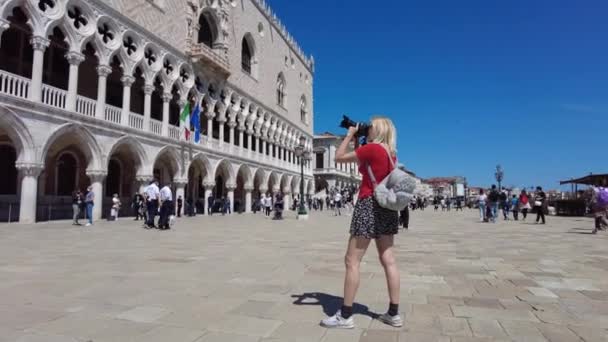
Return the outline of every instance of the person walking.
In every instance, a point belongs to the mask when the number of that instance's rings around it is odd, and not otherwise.
[[[495,223],[497,219],[499,202],[500,198],[496,185],[492,185],[490,192],[488,195],[489,206],[491,211],[491,218],[488,218],[494,223]]]
[[[135,215],[135,219],[133,220],[138,221],[141,217],[143,220],[143,215],[141,215],[141,208],[143,205],[143,197],[140,193],[136,193],[133,198],[132,204],[132,208]]]
[[[118,218],[119,211],[121,206],[121,202],[119,198],[117,193],[116,192],[113,196],[112,201],[112,205],[110,213],[110,221],[116,221]]]
[[[160,191],[158,185],[158,181],[152,181],[149,185],[145,190],[146,199],[147,203],[147,219],[146,226],[150,229],[155,228],[155,217],[158,211],[159,205],[159,201]]]
[[[341,192],[337,191],[334,196],[334,208],[335,208],[334,212],[334,216],[341,216],[342,198]]]
[[[528,213],[531,208],[531,206],[529,202],[529,198],[527,192],[524,190],[522,190],[519,197],[519,204],[522,214],[523,221],[525,221]]]
[[[95,193],[93,192],[93,188],[94,187],[90,186],[87,189],[87,194],[86,192],[84,203],[85,201],[86,209],[86,216],[88,221],[86,225],[86,226],[90,226],[93,225],[93,210],[95,197]]]
[[[208,198],[207,199],[207,214],[210,216],[214,215],[213,214],[213,208],[215,200],[214,199],[213,194],[210,194]]]
[[[515,221],[518,221],[519,215],[519,200],[517,196],[518,195],[513,195],[511,201],[511,210],[513,214],[513,217]]]
[[[501,191],[499,197],[500,202],[500,206],[503,212],[503,216],[504,220],[508,220],[509,218],[510,205],[510,201],[508,200],[508,196],[506,190]]]
[[[73,220],[73,225],[75,225],[80,226],[79,219],[82,203],[83,197],[82,199],[82,194],[79,190],[75,190],[72,195]]]
[[[486,208],[488,199],[483,189],[480,189],[480,192],[477,198],[478,205],[480,212],[480,221],[483,222],[488,222],[488,219],[486,215]]]
[[[536,223],[542,222],[542,224],[546,224],[544,211],[546,200],[546,195],[541,186],[537,186],[535,194],[534,203],[534,207],[537,213]]]
[[[160,196],[160,216],[158,224],[158,228],[162,230],[166,230],[170,229],[169,216],[174,213],[173,200],[172,190],[167,183],[159,192]]]
[[[183,206],[183,201],[182,196],[178,196],[177,201],[177,217],[181,217],[182,210]]]
[[[272,208],[272,199],[269,194],[264,199],[264,203],[265,213],[267,217],[270,217],[271,212]]]
[[[593,232],[591,233],[596,234],[598,230],[606,230],[606,226],[608,226],[608,222],[606,221],[605,217],[608,207],[608,188],[603,187],[599,187],[593,186],[591,192],[592,190],[592,198],[591,205],[593,212],[595,220],[595,226]]]
[[[380,260],[386,276],[389,299],[388,312],[379,316],[378,320],[394,327],[403,327],[403,320],[399,312],[400,290],[400,278],[394,251],[394,236],[399,232],[399,212],[380,207],[374,196],[374,186],[368,171],[369,168],[377,180],[382,180],[391,172],[396,161],[396,132],[393,124],[388,118],[376,117],[371,120],[371,125],[368,132],[368,144],[359,147],[356,135],[359,127],[351,127],[336,152],[336,162],[341,163],[357,162],[359,166],[359,171],[362,175],[362,181],[357,202],[353,214],[345,259],[344,299],[341,309],[334,315],[321,321],[321,325],[328,328],[354,328],[353,306],[360,279],[359,272],[361,261],[373,239],[375,242]],[[354,138],[355,142],[355,152],[347,152]]]

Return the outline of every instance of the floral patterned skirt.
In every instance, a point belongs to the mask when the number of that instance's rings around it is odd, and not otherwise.
[[[383,235],[394,235],[398,233],[399,227],[399,219],[398,212],[380,207],[376,200],[372,196],[359,200],[355,206],[349,233],[353,236],[362,237],[370,239],[376,239]]]

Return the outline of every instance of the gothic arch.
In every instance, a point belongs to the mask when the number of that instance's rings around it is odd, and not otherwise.
[[[175,148],[171,146],[165,146],[157,153],[154,159],[154,174],[158,171],[163,172],[159,169],[167,167],[167,171],[169,172],[169,175],[160,174],[160,178],[164,177],[164,179],[160,179],[160,181],[165,183],[173,181],[177,177],[179,177],[182,173],[180,159],[179,155]],[[167,163],[165,164],[160,164],[158,163],[164,159]],[[158,178],[158,174],[153,175]],[[155,168],[158,164],[159,168]]]
[[[228,184],[236,184],[236,177],[235,172],[233,166],[230,161],[223,159],[217,162],[213,173],[214,176],[218,176],[220,175],[224,177],[224,181]]]
[[[138,140],[130,136],[123,136],[117,140],[111,148],[107,155],[108,157],[107,164],[109,165],[110,160],[113,154],[125,148],[134,158],[135,165],[138,173],[139,174],[146,171],[151,171],[146,173],[152,174],[151,170],[145,170],[143,169],[149,165],[149,160],[146,151]]]
[[[245,164],[244,164],[239,167],[237,174],[237,178],[240,175],[242,175],[244,180],[244,185],[247,186],[253,186],[254,180],[252,172],[250,168],[250,167]]]
[[[27,127],[17,115],[10,109],[0,105],[0,132],[5,132],[15,147],[17,154],[17,163],[33,163],[37,161],[33,139]]]
[[[56,128],[47,139],[41,153],[41,160],[45,161],[51,148],[52,148],[55,143],[61,142],[61,139],[75,139],[74,141],[68,140],[67,143],[72,142],[77,143],[79,148],[84,154],[88,162],[87,170],[94,170],[96,171],[104,169],[103,156],[102,150],[99,145],[94,136],[87,128],[82,125],[75,123],[67,123]]]
[[[208,158],[202,153],[198,153],[193,157],[188,166],[188,170],[192,167],[199,167],[199,170],[203,172],[205,176],[204,181],[207,182],[212,182],[214,174],[212,171],[214,170]]]

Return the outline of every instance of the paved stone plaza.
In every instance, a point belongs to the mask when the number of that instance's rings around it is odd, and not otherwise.
[[[204,342],[303,341],[419,342],[432,341],[608,341],[608,235],[589,235],[592,223],[589,219],[549,217],[546,227],[523,223],[480,224],[474,211],[439,213],[428,211],[413,213],[411,230],[399,233],[397,240],[402,282],[402,311],[407,316],[405,326],[399,330],[382,325],[371,318],[387,308],[384,276],[373,249],[368,254],[362,269],[362,283],[355,309],[357,329],[346,331],[327,330],[318,326],[319,320],[335,311],[341,303],[344,250],[348,228],[348,217],[333,218],[328,212],[313,214],[310,221],[304,222],[289,218],[281,222],[269,220],[260,215],[184,219],[171,231],[147,231],[128,218],[113,224],[102,222],[89,229],[62,223],[0,226],[0,341],[38,341],[43,342],[88,341]]]

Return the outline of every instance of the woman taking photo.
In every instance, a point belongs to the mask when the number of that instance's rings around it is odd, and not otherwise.
[[[398,212],[382,208],[378,204],[373,195],[374,187],[368,172],[368,165],[377,180],[381,182],[392,170],[391,157],[396,163],[396,132],[393,124],[388,118],[376,117],[372,119],[368,135],[369,144],[359,147],[355,137],[358,127],[351,127],[336,153],[336,162],[341,163],[357,162],[359,166],[359,171],[363,176],[357,203],[354,209],[345,259],[346,271],[344,285],[344,300],[341,309],[333,316],[321,321],[322,326],[330,328],[354,328],[354,321],[352,315],[353,304],[360,280],[360,263],[372,239],[375,241],[380,260],[385,272],[389,297],[389,305],[388,312],[382,315],[378,319],[386,324],[396,327],[401,327],[404,323],[399,313],[400,278],[393,250],[394,236],[398,231],[399,220]],[[355,139],[355,151],[348,153],[347,151],[354,137]]]

